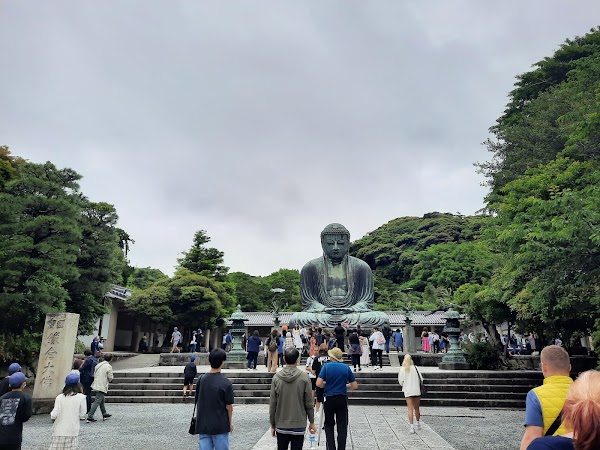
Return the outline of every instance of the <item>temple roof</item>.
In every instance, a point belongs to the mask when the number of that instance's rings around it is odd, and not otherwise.
[[[445,311],[416,311],[412,313],[412,326],[443,326],[447,322],[444,318]],[[248,319],[245,325],[249,327],[266,326],[273,326],[274,320],[272,313],[268,312],[244,312]],[[397,311],[386,311],[390,319],[390,327],[404,326],[405,322],[405,316],[403,312]],[[281,312],[279,318],[281,324],[287,324],[294,312]],[[231,325],[231,321],[227,320],[227,325]]]

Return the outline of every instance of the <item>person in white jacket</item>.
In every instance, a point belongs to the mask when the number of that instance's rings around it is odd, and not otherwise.
[[[80,419],[85,418],[87,408],[86,397],[82,392],[79,373],[71,372],[66,378],[63,392],[56,397],[53,409],[49,415],[54,422],[49,450],[71,449],[76,450],[79,446]]]
[[[417,370],[410,355],[406,354],[403,361],[402,366],[399,372],[398,377],[399,384],[401,385],[407,403],[408,411],[408,416],[410,427],[409,433],[415,433],[415,429],[421,429],[421,424],[420,403],[421,391],[420,386],[422,379],[421,375]],[[416,416],[416,424],[413,424],[413,412]]]
[[[107,413],[105,406],[105,396],[108,392],[109,383],[113,380],[113,372],[110,363],[112,359],[112,355],[108,353],[104,355],[104,360],[96,365],[94,372],[94,380],[91,387],[94,392],[95,390],[95,400],[91,407],[87,417],[86,423],[95,422],[94,415],[97,408],[100,407],[102,415],[104,420],[108,419],[112,415]]]

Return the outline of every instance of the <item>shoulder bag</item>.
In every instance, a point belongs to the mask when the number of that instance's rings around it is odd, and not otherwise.
[[[425,385],[424,384],[422,377],[419,372],[415,364],[415,369],[417,372],[419,378],[421,395],[422,396],[426,394],[427,394],[427,389]]]
[[[196,431],[196,424],[197,420],[196,415],[196,410],[197,402],[194,402],[194,407],[192,417],[190,423],[189,430],[189,434],[194,435],[198,434]],[[198,402],[200,401],[200,397],[202,384],[203,375],[201,375],[199,379],[199,381],[197,390],[198,398]]]

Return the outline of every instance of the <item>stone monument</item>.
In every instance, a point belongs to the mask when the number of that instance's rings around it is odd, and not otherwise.
[[[302,327],[309,327],[313,323],[328,327],[334,327],[339,323],[346,323],[352,327],[359,325],[364,328],[369,328],[382,325],[390,319],[386,313],[373,311],[374,296],[372,269],[363,261],[349,255],[350,233],[342,224],[332,223],[321,232],[322,256],[310,261],[302,268],[300,276],[300,289],[303,311],[294,314],[290,320],[290,327],[297,323]]]
[[[55,314],[47,314],[42,339],[33,394],[33,409],[36,414],[46,413],[52,410],[56,396],[64,389],[64,382],[67,375],[71,370],[73,364],[75,344],[77,337],[79,315],[71,313],[57,313]]]

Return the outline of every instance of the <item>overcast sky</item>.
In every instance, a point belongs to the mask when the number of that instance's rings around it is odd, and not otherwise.
[[[580,35],[599,24],[600,4],[597,0],[570,2],[562,0],[513,1],[298,0],[210,1],[50,1],[1,0],[0,5],[0,145],[8,145],[13,153],[35,162],[52,161],[60,167],[71,167],[83,175],[82,190],[90,199],[116,205],[121,226],[136,240],[130,255],[133,265],[156,267],[171,275],[179,254],[190,247],[195,230],[205,229],[231,269],[261,276],[283,268],[298,268],[321,253],[319,233],[330,222],[342,222],[356,239],[395,218],[435,211],[471,214],[481,208],[486,191],[472,164],[489,158],[481,143],[504,107],[515,76],[555,50],[566,38]]]

